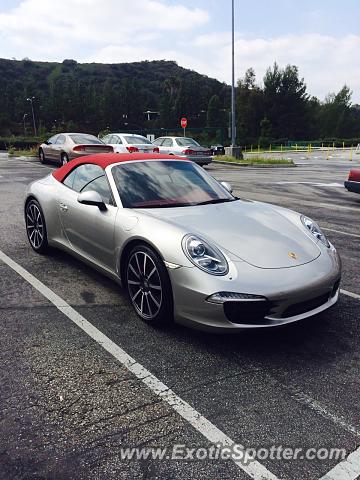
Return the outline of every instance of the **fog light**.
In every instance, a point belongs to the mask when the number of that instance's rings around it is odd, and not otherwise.
[[[240,301],[262,301],[260,300],[266,301],[267,299],[263,296],[244,293],[230,292],[218,292],[211,295],[205,300],[208,302],[218,304],[222,304],[226,302]]]

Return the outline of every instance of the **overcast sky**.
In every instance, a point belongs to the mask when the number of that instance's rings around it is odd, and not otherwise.
[[[80,62],[127,62],[158,59],[176,60],[179,65],[230,83],[231,73],[231,0],[39,0],[0,0],[0,57],[7,58],[60,61],[66,58],[73,58]],[[247,68],[254,67],[259,83],[267,67],[277,61],[280,66],[291,64],[297,65],[307,84],[309,93],[323,99],[328,92],[338,91],[346,82],[353,91],[353,102],[360,102],[360,64],[359,60],[360,44],[360,0],[257,0],[253,1],[235,0],[236,12],[236,78],[242,77]]]

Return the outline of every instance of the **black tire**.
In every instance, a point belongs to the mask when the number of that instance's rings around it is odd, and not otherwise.
[[[25,220],[27,235],[30,244],[34,251],[40,254],[42,254],[46,252],[48,248],[48,244],[47,235],[46,225],[44,215],[40,205],[35,199],[31,199],[26,205],[25,210]]]
[[[66,153],[62,153],[61,155],[61,159],[60,162],[62,166],[67,164],[69,161],[69,159]]]
[[[39,151],[39,159],[40,163],[45,164],[47,160],[46,159],[44,152],[42,148],[40,148]]]
[[[156,326],[173,323],[173,298],[171,285],[169,276],[163,261],[158,254],[146,245],[140,244],[133,248],[127,258],[125,270],[125,277],[128,294],[135,311],[142,320],[147,323]]]

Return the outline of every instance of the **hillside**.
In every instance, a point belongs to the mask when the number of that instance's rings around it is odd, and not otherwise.
[[[37,62],[26,59],[21,61],[0,59],[0,135],[23,133],[23,117],[26,112],[27,131],[31,133],[31,114],[30,103],[25,100],[28,96],[35,96],[34,105],[37,122],[43,130],[49,131],[60,125],[64,129],[72,129],[84,130],[96,133],[103,129],[120,130],[124,128],[163,127],[167,128],[178,127],[180,117],[185,114],[190,120],[192,127],[202,127],[206,125],[206,114],[210,98],[215,94],[219,96],[221,107],[229,103],[229,87],[215,80],[179,66],[173,61],[148,61],[133,63],[111,64],[80,64],[73,60],[65,60],[61,63]],[[148,110],[160,113],[154,115],[149,123],[144,112]]]

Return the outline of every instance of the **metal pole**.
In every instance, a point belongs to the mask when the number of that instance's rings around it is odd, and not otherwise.
[[[236,131],[235,108],[235,73],[234,50],[234,0],[232,0],[232,80],[231,103],[231,146],[235,146],[236,144]]]
[[[35,97],[30,97],[32,98],[27,98],[28,102],[29,100],[31,104],[32,116],[33,120],[33,124],[34,132],[35,136],[37,136],[37,132],[35,118],[34,110],[33,105],[33,101]]]

